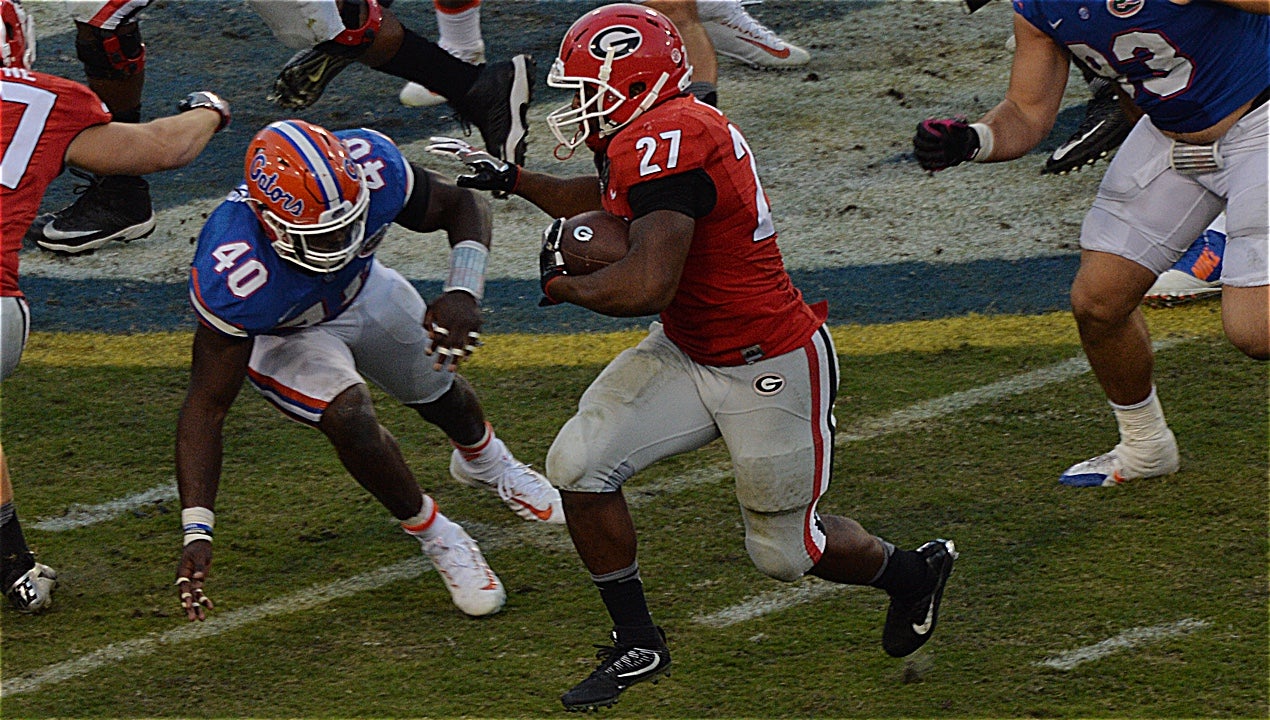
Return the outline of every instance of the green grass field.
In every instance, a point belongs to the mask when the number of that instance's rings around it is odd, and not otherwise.
[[[654,615],[669,634],[675,669],[663,683],[632,688],[607,715],[615,717],[1090,717],[1266,717],[1270,712],[1267,687],[1267,366],[1245,359],[1222,339],[1215,304],[1150,313],[1155,338],[1170,343],[1157,353],[1157,383],[1184,458],[1182,473],[1111,489],[1070,489],[1055,482],[1066,465],[1111,448],[1115,424],[1091,374],[1070,369],[1081,356],[1069,316],[999,317],[835,329],[843,370],[835,480],[820,510],[854,517],[874,532],[908,548],[937,536],[953,537],[961,551],[933,641],[909,659],[892,660],[879,647],[886,599],[881,592],[811,581],[785,585],[758,574],[747,558],[722,445],[662,463],[633,480],[628,491],[641,537],[640,562]],[[3,610],[3,717],[373,717],[562,715],[558,696],[593,668],[592,644],[606,640],[607,617],[562,528],[535,527],[514,517],[494,496],[459,486],[446,473],[450,448],[439,431],[377,394],[384,423],[395,433],[425,488],[477,538],[510,592],[504,612],[481,621],[461,617],[411,539],[347,476],[319,433],[286,420],[246,388],[227,424],[227,455],[217,511],[216,555],[208,591],[218,606],[205,624],[186,624],[171,585],[180,547],[179,502],[153,501],[87,526],[61,531],[35,529],[38,522],[173,483],[173,425],[187,379],[187,334],[129,336],[33,336],[19,373],[4,384],[2,431],[28,541],[63,576],[53,611],[33,618]],[[540,465],[555,432],[601,366],[637,334],[566,337],[493,336],[467,369],[501,435],[522,459]]]

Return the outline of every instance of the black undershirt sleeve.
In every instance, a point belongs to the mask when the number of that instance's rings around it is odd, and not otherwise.
[[[414,184],[412,193],[395,219],[395,223],[409,229],[422,232],[430,200],[430,178],[426,170],[411,162],[414,178]]]
[[[671,210],[699,220],[714,209],[717,199],[717,193],[713,181],[704,169],[698,168],[689,171],[640,183],[631,187],[627,197],[635,220],[656,210]]]

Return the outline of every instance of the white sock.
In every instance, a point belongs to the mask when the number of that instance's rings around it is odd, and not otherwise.
[[[480,0],[474,0],[459,10],[444,8],[439,4],[435,4],[436,17],[439,31],[438,45],[450,52],[483,44],[480,23]]]
[[[450,522],[445,516],[440,513],[437,505],[431,497],[425,494],[419,513],[412,517],[401,521],[401,525],[404,532],[417,538],[422,542],[434,538],[440,530],[446,527]]]
[[[452,442],[468,466],[481,477],[501,472],[501,466],[504,460],[504,446],[496,437],[491,425],[487,422],[485,428],[485,434],[479,442],[471,446],[463,446]]]
[[[1144,401],[1127,406],[1110,403],[1117,418],[1122,444],[1130,446],[1163,442],[1168,440],[1171,434],[1168,427],[1154,385],[1149,395]]]

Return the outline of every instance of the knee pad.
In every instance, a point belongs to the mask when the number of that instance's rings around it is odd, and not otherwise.
[[[792,582],[799,579],[815,565],[803,542],[803,510],[775,513],[760,513],[742,508],[746,527],[745,547],[753,563],[758,570],[768,576],[784,582]]]
[[[609,472],[607,467],[598,468],[609,473],[603,476],[596,473],[596,465],[606,461],[597,459],[591,452],[596,434],[596,429],[602,421],[595,414],[583,411],[574,416],[562,427],[549,449],[546,460],[546,474],[555,486],[562,490],[582,492],[609,492],[618,490],[634,473],[634,469],[624,462]]]
[[[84,66],[86,75],[90,78],[97,79],[122,80],[138,75],[145,69],[145,46],[142,40],[138,23],[130,22],[110,31],[81,24],[76,40],[77,56]]]

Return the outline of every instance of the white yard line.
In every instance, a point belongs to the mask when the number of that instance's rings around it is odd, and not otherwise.
[[[1087,662],[1095,661],[1120,651],[1194,632],[1208,626],[1209,621],[1187,618],[1174,623],[1130,629],[1112,638],[1087,646],[1063,653],[1034,664],[1038,666],[1067,671]]]
[[[270,617],[290,614],[402,580],[414,579],[432,568],[420,556],[361,575],[304,590],[273,601],[235,611],[215,614],[203,623],[192,623],[163,633],[113,644],[71,660],[56,663],[19,678],[5,677],[0,697],[35,691],[44,686],[79,677],[100,668],[151,654],[160,647],[228,632]],[[884,418],[859,424],[852,432],[839,435],[838,443],[866,440],[902,430],[918,422],[935,419],[979,405],[1076,377],[1090,369],[1083,358],[1074,358],[1038,370],[899,410]],[[829,583],[808,582],[760,594],[731,607],[694,619],[698,622],[712,627],[724,627],[815,600],[840,589]],[[66,527],[59,525],[47,529],[61,530],[84,526],[114,517],[134,507],[161,499],[175,488],[166,484],[148,491],[97,506],[67,516]],[[726,467],[706,467],[693,474],[631,489],[627,500],[634,508],[659,495],[721,480],[731,471]],[[486,550],[527,542],[541,534],[542,527],[508,529],[486,528],[482,531],[468,527]],[[1155,343],[1158,350],[1181,341],[1172,340]],[[60,518],[35,524],[51,523]]]
[[[4,697],[35,691],[46,685],[57,683],[87,674],[97,669],[148,655],[176,644],[226,633],[267,618],[307,610],[332,601],[352,596],[402,580],[414,579],[433,568],[421,555],[386,567],[325,585],[313,587],[258,605],[221,613],[213,612],[205,622],[185,623],[169,631],[110,645],[70,660],[57,663],[22,677],[5,677],[0,693]]]
[[[693,622],[715,628],[726,627],[787,609],[795,605],[812,602],[832,594],[847,590],[850,586],[833,583],[809,577],[793,585],[752,596],[737,604],[713,613],[694,616]]]
[[[141,507],[159,502],[176,500],[179,496],[175,480],[136,494],[92,506],[74,506],[62,517],[43,519],[33,524],[32,529],[50,532],[59,532],[87,526],[114,519],[128,512]]]

